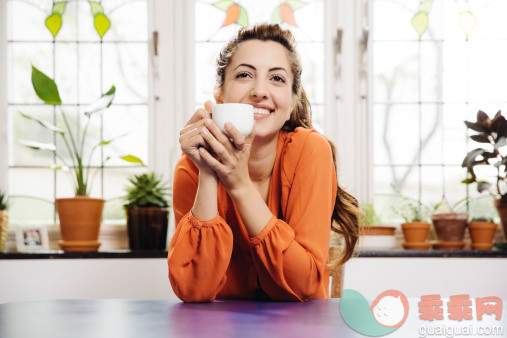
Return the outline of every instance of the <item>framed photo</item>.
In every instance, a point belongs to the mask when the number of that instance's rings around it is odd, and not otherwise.
[[[30,225],[16,225],[16,244],[18,252],[28,252],[45,251],[49,250],[49,243],[47,227],[46,226]]]

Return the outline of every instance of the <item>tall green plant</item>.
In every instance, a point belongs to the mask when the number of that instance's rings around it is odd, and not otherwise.
[[[93,179],[98,171],[97,167],[92,177],[90,177],[91,164],[90,164],[92,157],[96,150],[111,143],[123,135],[118,136],[107,140],[103,140],[95,145],[89,150],[85,148],[88,131],[92,117],[101,113],[111,106],[116,90],[114,85],[94,103],[84,114],[86,118],[86,122],[83,130],[75,136],[71,129],[67,118],[67,114],[63,110],[58,88],[54,80],[36,68],[32,66],[32,74],[31,78],[33,87],[38,97],[47,104],[55,106],[59,114],[61,114],[65,128],[60,128],[52,124],[20,112],[20,115],[27,119],[37,122],[40,126],[53,132],[60,136],[70,156],[70,161],[64,158],[59,150],[52,142],[46,144],[33,141],[19,140],[19,143],[29,148],[40,151],[48,151],[54,154],[65,166],[53,166],[53,169],[69,169],[73,171],[74,177],[75,194],[79,196],[88,196]],[[120,157],[128,162],[144,164],[137,156],[130,155]],[[104,162],[108,161],[111,157],[107,157]]]

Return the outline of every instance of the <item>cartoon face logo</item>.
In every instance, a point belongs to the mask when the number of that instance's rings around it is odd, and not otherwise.
[[[404,294],[396,290],[387,290],[379,294],[371,306],[372,313],[376,321],[384,327],[399,327],[406,319],[408,312],[408,300]]]
[[[340,300],[340,312],[343,319],[348,326],[354,330],[364,335],[375,337],[386,335],[398,329],[404,322],[407,317],[409,309],[408,301],[405,295],[399,291],[395,290],[387,290],[378,295],[376,299],[370,304],[364,296],[357,291],[350,289],[345,289]]]

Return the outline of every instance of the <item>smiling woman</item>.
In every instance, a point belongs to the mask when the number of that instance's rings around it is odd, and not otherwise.
[[[328,297],[329,269],[328,249],[331,229],[343,236],[346,246],[343,256],[333,265],[342,264],[350,258],[358,239],[358,223],[360,215],[356,199],[337,185],[334,146],[312,128],[310,105],[301,84],[301,66],[292,34],[278,25],[261,24],[242,29],[221,51],[218,61],[215,97],[217,103],[242,103],[254,106],[255,123],[252,133],[245,138],[231,123],[225,123],[229,138],[209,117],[213,105],[209,100],[203,109],[198,109],[181,132],[179,141],[184,154],[176,166],[174,180],[174,209],[177,227],[169,248],[168,261],[170,282],[177,296],[186,302],[211,301],[217,298],[237,298],[294,301]]]

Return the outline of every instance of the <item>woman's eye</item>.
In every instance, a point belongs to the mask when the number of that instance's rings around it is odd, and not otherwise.
[[[271,78],[278,82],[285,82],[285,81],[282,77],[278,76],[273,76],[275,77]]]
[[[236,78],[244,78],[249,76],[249,74],[247,73],[238,73],[240,74],[236,75]]]

